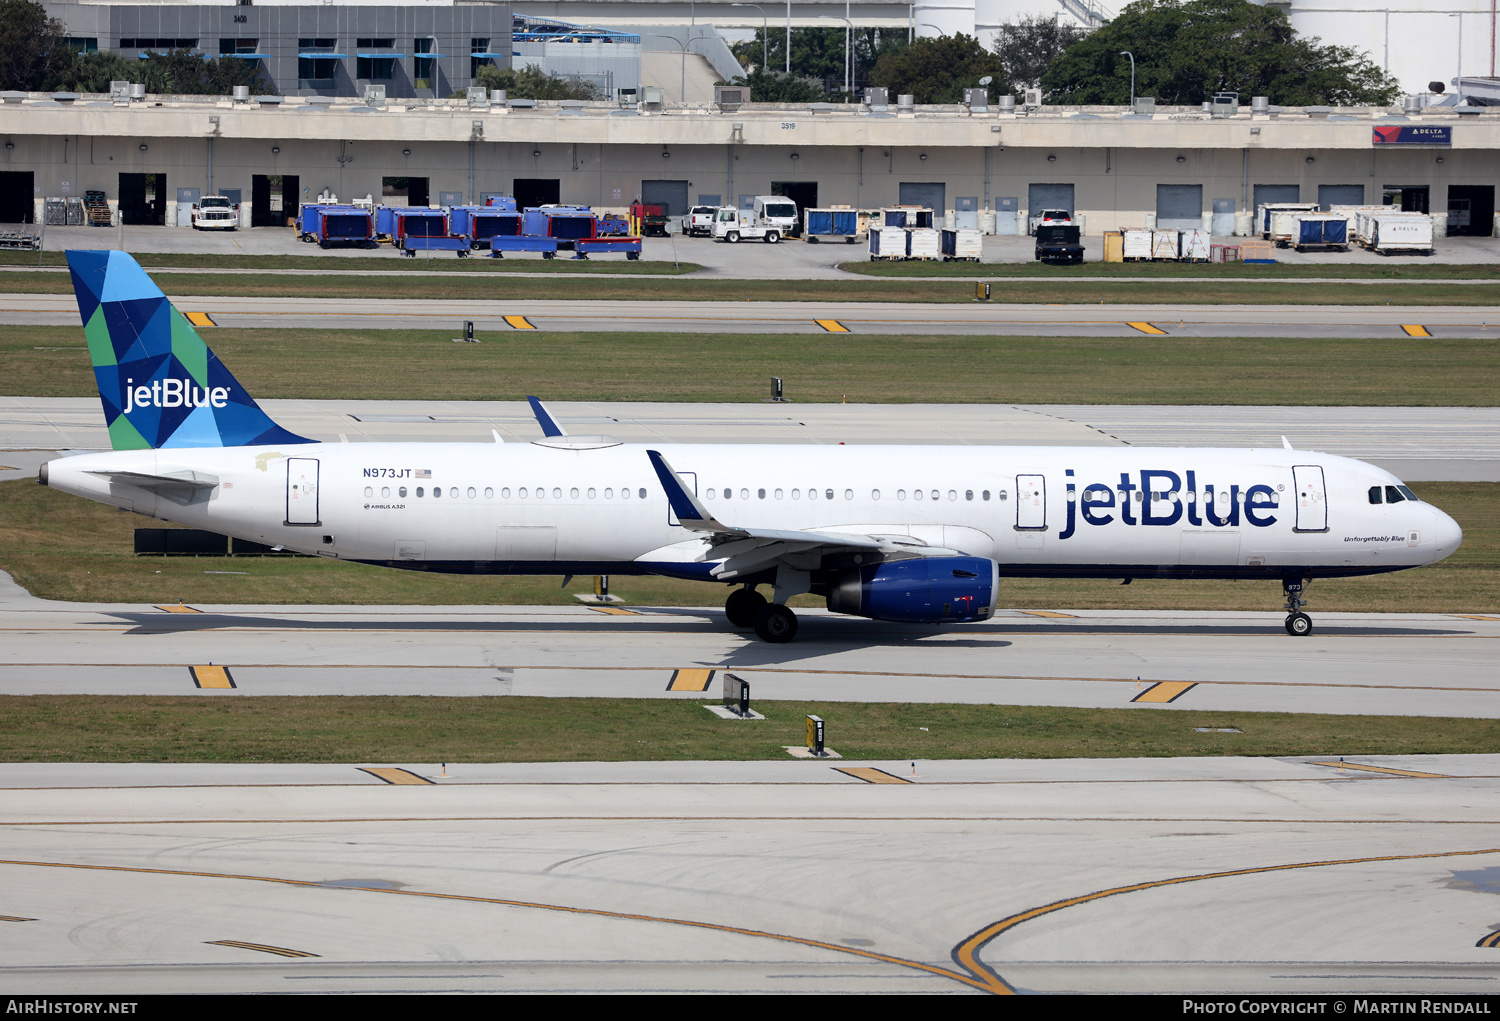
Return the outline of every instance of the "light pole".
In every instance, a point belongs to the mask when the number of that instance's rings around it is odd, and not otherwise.
[[[1451,13],[1449,17],[1458,19],[1458,30],[1457,35],[1458,39],[1457,56],[1457,76],[1455,80],[1455,85],[1457,89],[1457,98],[1454,106],[1461,105],[1463,99],[1462,70],[1462,13]]]
[[[1119,55],[1123,55],[1129,57],[1131,64],[1130,108],[1132,113],[1134,112],[1135,78],[1135,61],[1132,53],[1125,51],[1120,51]]]
[[[930,23],[919,23],[919,27],[927,27],[932,29],[937,33],[939,38],[945,37],[945,32],[937,26]]]
[[[751,3],[733,2],[730,6],[752,7],[758,10],[762,14],[763,20],[763,65],[769,72],[768,59],[768,20],[764,11],[759,5]]]
[[[687,43],[674,37],[647,33],[642,33],[643,37],[648,37],[666,39],[676,43],[682,48],[682,65],[680,85],[680,102],[685,103],[685,61],[687,49]]]
[[[786,37],[785,70],[787,74],[790,74],[790,56],[791,34],[791,0],[787,0],[786,9]]]
[[[846,70],[844,91],[847,95],[853,89],[850,83],[851,65],[850,44],[852,40],[852,21],[847,18],[841,18],[837,16],[819,16],[820,19],[844,21],[846,25],[846,48],[845,60]]]

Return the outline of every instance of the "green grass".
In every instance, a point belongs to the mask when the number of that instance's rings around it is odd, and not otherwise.
[[[146,270],[157,268],[263,270],[334,270],[352,273],[379,271],[401,273],[416,269],[471,273],[518,272],[567,275],[585,274],[680,275],[698,271],[703,267],[692,262],[631,261],[619,256],[602,256],[576,261],[567,252],[552,261],[529,255],[492,260],[484,250],[462,260],[447,252],[408,258],[397,255],[393,249],[385,249],[382,256],[310,255],[229,255],[201,253],[140,253],[133,256]],[[40,261],[35,253],[0,252],[0,266],[67,267],[64,251],[42,252]]]
[[[1292,338],[1089,338],[832,335],[702,335],[683,333],[582,333],[527,331],[479,334],[481,345],[453,344],[453,330],[226,329],[204,329],[207,342],[257,398],[515,400],[537,393],[553,400],[754,402],[763,398],[769,375],[785,377],[789,395],[802,402],[1221,404],[1408,406],[1490,406],[1500,390],[1500,340],[1402,338],[1315,340]],[[95,397],[95,384],[80,329],[71,327],[12,327],[0,332],[0,391],[11,395]]]
[[[1130,709],[1087,709],[947,704],[758,702],[765,722],[721,721],[700,707],[709,698],[611,699],[521,697],[451,698],[408,696],[215,697],[0,696],[0,762],[225,762],[418,763],[675,760],[787,760],[783,746],[804,744],[804,716],[814,713],[827,721],[828,744],[848,760],[998,758],[1455,754],[1492,752],[1500,740],[1500,723],[1496,720]],[[1195,733],[1193,727],[1236,727],[1242,734]]]
[[[1016,277],[1087,277],[1105,280],[1114,277],[1209,280],[1341,279],[1383,281],[1448,280],[1500,280],[1500,266],[1492,264],[1451,264],[1386,257],[1370,262],[1358,256],[1359,262],[1259,265],[1236,262],[1221,264],[1150,262],[1113,263],[1089,262],[1079,265],[1053,266],[1035,262],[1007,263],[850,261],[838,268],[859,276],[897,279],[908,278],[972,278],[1005,280]]]
[[[447,279],[378,273],[358,275],[239,275],[175,273],[157,280],[170,295],[334,298],[350,302],[365,297],[463,300],[550,299],[585,301],[596,307],[601,302],[638,300],[808,302],[891,302],[968,303],[974,300],[973,284],[965,280],[797,279],[768,280],[630,279],[591,279],[584,294],[576,282],[545,276],[538,279],[503,278],[484,273],[456,273]],[[1019,279],[1008,282],[994,300],[1030,304],[1224,304],[1425,305],[1475,306],[1500,304],[1500,284],[1388,284],[1382,287],[1266,282],[1252,289],[1240,283],[1194,283],[1187,292],[1179,281],[1051,283],[1043,279]],[[0,293],[72,294],[71,281],[64,275],[0,271]]]
[[[591,591],[592,578],[575,579],[565,590],[557,578],[436,575],[309,558],[273,557],[257,558],[135,557],[132,537],[136,527],[161,527],[161,523],[52,490],[24,479],[0,482],[0,567],[34,595],[50,599],[158,604],[182,600],[190,604],[308,604],[525,605],[576,603],[571,593]],[[1311,611],[1500,613],[1500,483],[1422,483],[1415,487],[1420,495],[1453,515],[1465,529],[1464,544],[1455,555],[1435,566],[1373,577],[1320,581],[1309,590]],[[1252,582],[1139,580],[1127,587],[1108,581],[1053,579],[1002,580],[1000,605],[1034,609],[1153,609],[1278,611],[1283,599],[1278,585]],[[725,586],[649,577],[614,576],[611,591],[634,606],[720,606],[726,596]],[[820,606],[821,599],[802,595],[793,606]]]

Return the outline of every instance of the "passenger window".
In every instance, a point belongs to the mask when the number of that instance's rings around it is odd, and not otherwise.
[[[987,501],[990,499],[990,491],[984,490],[981,495],[982,495],[982,500]]]
[[[906,499],[906,490],[897,490],[897,496],[898,500],[903,501]]]
[[[919,490],[913,490],[913,498],[919,501],[923,499],[923,491]]]
[[[878,501],[881,497],[880,489],[874,489],[871,494],[872,500]]]
[[[791,496],[793,500],[800,500],[800,490],[795,488],[791,490]]]
[[[575,500],[579,498],[579,492],[578,488],[574,487],[570,489],[570,498]],[[472,490],[471,493],[472,496]]]
[[[733,491],[729,488],[725,488],[723,491],[723,497],[726,499],[732,499],[733,495]]]
[[[740,493],[740,499],[745,500],[749,500],[749,490],[741,488]]]
[[[825,491],[825,498],[828,500],[834,500],[834,492],[831,488]]]
[[[817,500],[817,490],[813,489],[808,489],[808,500]]]
[[[950,501],[956,501],[957,497],[956,491],[950,490],[947,495],[947,499]]]
[[[433,497],[437,498],[442,496],[442,492],[440,488],[434,487],[433,492]],[[523,498],[525,493],[525,489],[521,491]]]
[[[715,498],[716,494],[716,489],[712,487],[707,489],[705,494],[707,499],[711,500]]]
[[[974,497],[974,494],[972,490],[966,490],[965,495],[965,499],[968,501],[972,501]]]
[[[407,495],[407,491],[406,487],[399,487],[399,496],[404,499]]]
[[[458,498],[459,494],[457,487],[451,487],[449,491],[449,496],[454,499]]]
[[[424,487],[417,487],[415,491],[416,497],[420,498],[424,496]]]
[[[778,488],[774,491],[774,495],[775,499],[779,500],[783,499],[783,490]]]
[[[381,492],[382,498],[389,498],[390,494],[390,490],[389,487],[382,487]]]
[[[501,499],[509,500],[511,496],[510,488],[506,487],[501,490]]]
[[[562,492],[560,487],[554,487],[552,491],[552,498],[561,500],[562,496]],[[450,492],[450,496],[457,496],[456,490]]]
[[[647,492],[645,488],[640,488],[638,492],[639,498],[644,499],[647,497]]]
[[[630,499],[630,490],[627,488],[621,488],[621,499]]]
[[[932,501],[938,501],[940,498],[940,493],[937,489],[930,492]]]
[[[373,487],[365,487],[364,494],[367,499],[373,496]]]
[[[493,494],[494,492],[492,488],[486,487],[484,491],[484,497],[488,500],[493,498]]]
[[[1378,505],[1382,503],[1382,491],[1381,486],[1378,485],[1369,487],[1368,494],[1368,500],[1371,505]]]
[[[613,491],[612,487],[607,487],[604,491],[604,498],[608,500],[613,498]]]
[[[844,496],[845,500],[853,500],[854,496],[853,490],[846,490]]]
[[[1402,502],[1406,499],[1396,486],[1386,485],[1385,490],[1386,502],[1393,504],[1398,502]]]
[[[468,487],[467,492],[467,496],[469,499],[473,499],[477,496],[475,487]],[[576,496],[576,490],[575,493]]]
[[[588,499],[592,500],[596,498],[596,490],[593,488],[589,488],[587,491],[587,495]]]

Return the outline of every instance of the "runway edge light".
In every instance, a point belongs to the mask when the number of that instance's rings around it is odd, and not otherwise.
[[[826,757],[825,746],[825,721],[815,715],[807,715],[806,720],[806,745],[812,755],[816,757]]]

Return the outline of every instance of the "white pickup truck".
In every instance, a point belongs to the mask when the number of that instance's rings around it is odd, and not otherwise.
[[[239,226],[239,206],[225,196],[211,195],[202,197],[191,209],[192,227],[197,230],[213,229],[234,230]]]
[[[760,239],[768,243],[778,243],[786,233],[784,225],[772,222],[751,210],[742,210],[729,206],[718,208],[713,222],[712,233],[713,239],[735,243],[744,240]]]
[[[694,206],[681,218],[681,233],[686,236],[711,235],[717,208],[712,206],[700,206]]]

